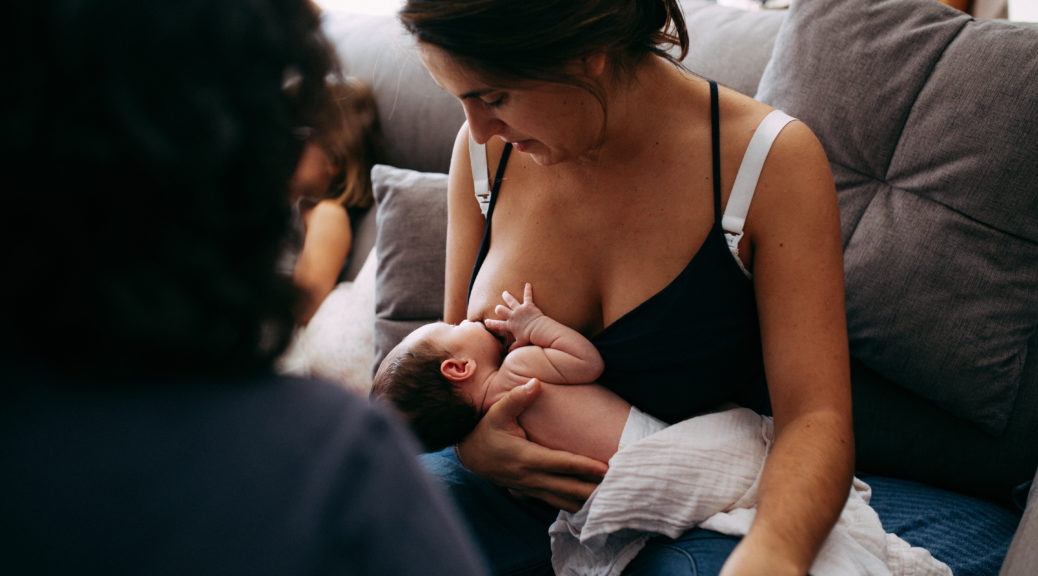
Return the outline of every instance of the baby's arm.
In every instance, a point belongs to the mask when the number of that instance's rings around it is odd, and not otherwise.
[[[545,315],[533,302],[532,285],[525,283],[523,303],[518,302],[507,290],[502,295],[505,304],[496,306],[495,311],[501,320],[488,319],[484,322],[488,329],[497,334],[511,334],[515,340],[503,363],[503,368],[509,369],[521,377],[535,377],[549,383],[562,384],[576,383],[580,384],[592,382],[599,377],[603,369],[603,361],[598,351],[590,341],[578,332]]]

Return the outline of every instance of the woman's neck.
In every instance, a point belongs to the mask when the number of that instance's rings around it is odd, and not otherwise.
[[[660,57],[647,55],[630,74],[619,75],[613,72],[602,79],[606,89],[606,111],[605,125],[599,145],[589,150],[578,163],[594,170],[598,170],[605,166],[616,166],[638,161],[641,154],[651,150],[674,120],[658,111],[681,109],[681,105],[675,106],[675,99],[688,103],[683,106],[697,106],[690,93],[699,81]]]

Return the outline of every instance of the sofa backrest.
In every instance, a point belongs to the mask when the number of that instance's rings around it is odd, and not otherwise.
[[[999,439],[985,455],[980,441],[957,445],[956,450],[978,448],[973,468],[948,467],[943,471],[963,481],[987,480],[1005,472],[1004,482],[1031,478],[1038,455],[1036,401],[1035,341],[1038,330],[1038,25],[976,19],[933,0],[802,0],[792,4],[755,97],[801,119],[816,132],[830,159],[839,195],[844,242],[848,330],[852,356],[911,395],[934,403],[942,415],[964,420],[979,439]],[[905,463],[949,450],[936,420],[929,435],[903,439]],[[858,409],[876,408],[860,438],[907,429],[891,425],[884,406],[860,399]],[[998,459],[1015,450],[1021,469],[993,471]]]
[[[460,103],[436,85],[422,65],[413,40],[403,29],[394,15],[356,14],[332,10],[325,14],[324,29],[335,45],[346,74],[358,77],[373,86],[387,145],[385,164],[426,172],[447,172],[454,138],[465,118]],[[761,75],[770,57],[775,34],[784,18],[783,10],[757,13],[729,9],[704,0],[683,0],[690,37],[690,51],[683,63],[694,71],[748,95],[754,95]],[[746,37],[755,38],[752,43],[743,42]]]
[[[420,171],[445,173],[449,167],[453,142],[465,118],[460,103],[436,84],[423,66],[412,40],[394,15],[374,15],[329,11],[324,15],[324,30],[336,46],[345,73],[363,80],[373,87],[386,144],[386,164]]]

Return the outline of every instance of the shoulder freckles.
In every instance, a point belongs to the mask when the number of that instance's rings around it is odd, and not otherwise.
[[[786,125],[775,141],[765,161],[751,208],[757,207],[752,218],[782,218],[790,216],[790,212],[811,211],[822,209],[828,211],[835,202],[836,195],[835,184],[829,162],[821,143],[807,125],[800,121],[793,121]]]
[[[823,182],[831,183],[832,177],[829,161],[819,140],[806,124],[798,120],[794,120],[785,126],[779,134],[768,153],[762,172],[761,182],[765,184],[772,182],[786,182],[791,184],[807,181],[813,181],[821,178]]]
[[[799,119],[795,119],[784,127],[775,142],[773,149],[769,155],[769,159],[773,155],[781,159],[788,158],[799,162],[824,161],[828,167],[828,160],[820,142],[810,127]]]

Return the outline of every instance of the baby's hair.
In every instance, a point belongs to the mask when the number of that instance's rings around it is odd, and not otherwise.
[[[451,355],[449,351],[426,340],[420,340],[410,347],[393,353],[382,362],[373,380],[371,399],[378,401],[388,401],[409,423],[413,431],[428,451],[437,451],[460,441],[475,428],[481,416],[479,412],[460,392],[457,386],[440,372],[440,364]]]

